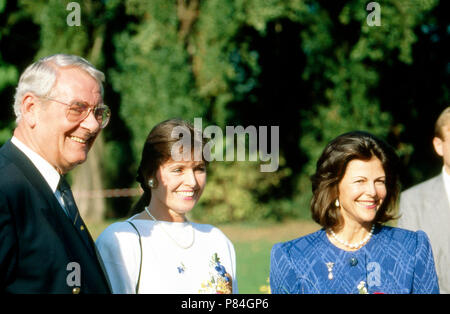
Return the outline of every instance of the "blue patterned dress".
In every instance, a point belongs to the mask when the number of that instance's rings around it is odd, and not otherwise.
[[[377,226],[372,237],[366,245],[356,251],[350,252],[338,248],[330,242],[324,229],[300,238],[288,242],[275,244],[271,253],[270,285],[272,293],[277,294],[288,293],[292,294],[305,293],[313,294],[318,293],[325,294],[334,293],[343,294],[362,293],[358,288],[362,284],[365,288],[367,293],[392,293],[403,294],[416,293],[420,294],[431,293],[439,293],[438,283],[432,251],[427,235],[422,231],[415,232],[402,229],[383,226]]]

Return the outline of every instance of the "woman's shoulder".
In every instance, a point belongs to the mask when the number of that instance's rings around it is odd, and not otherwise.
[[[320,229],[320,230],[292,240],[275,244],[272,249],[272,254],[282,254],[295,255],[297,259],[299,256],[306,255],[312,250],[316,250],[319,245],[323,244],[322,240],[325,232],[324,229]]]
[[[215,240],[221,240],[226,242],[232,244],[230,240],[220,228],[219,230],[219,228],[209,224],[205,224],[197,223],[192,222],[192,226],[193,226],[195,230],[206,236]]]
[[[226,237],[223,231],[217,227],[213,225],[209,224],[206,224],[191,222],[193,227],[198,231],[202,233],[207,233],[216,235]]]
[[[382,226],[379,232],[380,236],[387,238],[392,241],[396,242],[405,243],[412,241],[412,242],[423,241],[428,241],[428,236],[424,231],[420,230],[415,231],[409,230],[403,228],[388,226]]]
[[[112,224],[105,228],[105,229],[99,236],[96,241],[96,243],[100,243],[106,241],[110,241],[111,238],[116,238],[120,236],[127,236],[134,237],[137,235],[134,229],[128,221],[129,220],[124,220],[126,221],[120,221],[112,223]]]
[[[427,235],[424,231],[420,230],[414,231],[396,227],[386,226],[382,226],[379,232],[380,242],[383,247],[394,247],[394,250],[398,252],[403,251],[407,252],[407,254],[415,254],[416,251],[422,248],[426,248],[430,246],[429,239]]]

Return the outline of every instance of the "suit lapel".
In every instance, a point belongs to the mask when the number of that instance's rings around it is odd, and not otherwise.
[[[89,242],[84,241],[79,233],[70,221],[62,209],[54,194],[46,181],[34,165],[23,152],[18,149],[15,145],[8,141],[4,146],[3,154],[17,166],[34,188],[38,190],[45,199],[49,208],[43,209],[43,213],[59,232],[63,234],[66,234],[65,239],[75,238],[80,240],[89,252],[91,256],[96,257],[93,247],[94,243],[89,233]],[[86,227],[83,232],[88,232]]]
[[[89,233],[89,244],[81,239],[79,234],[61,207],[49,185],[38,170],[25,154],[21,151],[9,140],[0,149],[0,153],[7,159],[11,161],[40,195],[46,206],[41,202],[40,208],[36,208],[47,220],[54,230],[61,242],[64,246],[67,257],[70,261],[79,261],[84,266],[84,273],[87,279],[86,284],[94,291],[103,291],[104,287],[111,291],[110,285],[107,276],[95,251],[95,245]]]

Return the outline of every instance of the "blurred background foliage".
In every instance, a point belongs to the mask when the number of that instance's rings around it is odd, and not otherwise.
[[[106,73],[105,101],[113,110],[112,120],[99,139],[101,149],[91,152],[99,161],[100,169],[91,175],[101,177],[102,189],[137,187],[135,175],[145,137],[154,125],[168,118],[179,117],[193,122],[194,117],[202,117],[203,125],[234,126],[280,126],[280,167],[273,173],[259,172],[259,162],[212,162],[209,167],[208,185],[200,203],[192,214],[196,221],[220,222],[309,217],[310,184],[309,177],[314,171],[316,160],[327,142],[343,132],[358,129],[369,131],[385,139],[396,148],[402,159],[401,179],[404,189],[434,175],[441,170],[441,163],[432,150],[433,125],[438,115],[449,103],[449,46],[450,25],[445,0],[378,0],[381,8],[381,27],[367,25],[367,4],[371,1],[307,0],[94,0],[77,1],[0,0],[0,96],[3,106],[0,122],[0,145],[9,139],[15,124],[12,106],[14,92],[20,73],[37,58],[54,53],[73,53],[85,57]],[[105,218],[125,217],[136,198],[106,199]],[[72,12],[66,9],[68,2],[79,2],[81,10],[81,26],[67,26],[67,16]]]

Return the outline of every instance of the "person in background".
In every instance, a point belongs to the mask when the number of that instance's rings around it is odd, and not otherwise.
[[[450,232],[448,227],[450,223],[450,116],[450,107],[447,107],[440,115],[435,124],[433,143],[434,148],[436,152],[443,160],[443,165],[442,172],[438,175],[428,180],[410,188],[400,194],[399,216],[398,227],[413,230],[423,230],[429,235],[432,248],[435,259],[439,285],[441,293],[450,293]]]
[[[194,207],[202,195],[206,182],[206,163],[204,159],[194,160],[195,152],[190,148],[199,147],[203,150],[203,143],[199,140],[195,130],[190,124],[178,119],[173,119],[162,122],[154,127],[148,136],[143,149],[141,162],[138,171],[137,179],[143,189],[144,193],[134,208],[132,216],[128,220],[110,225],[98,238],[96,244],[103,259],[115,293],[238,293],[237,285],[234,247],[228,238],[217,228],[211,225],[191,222],[186,216]],[[172,135],[181,130],[184,135],[186,146],[179,146],[180,141]],[[180,153],[184,158],[175,157]]]
[[[422,231],[414,232],[382,225],[393,218],[391,212],[395,207],[399,191],[397,170],[398,158],[392,148],[376,137],[366,132],[356,131],[338,136],[327,145],[317,163],[316,173],[312,177],[312,187],[313,195],[311,203],[312,218],[324,228],[318,231],[291,241],[275,244],[271,252],[270,285],[272,293],[336,293],[341,294],[358,293],[362,294],[383,293],[439,293],[439,289],[431,247],[426,234]]]
[[[69,186],[63,176],[86,160],[89,151],[101,130],[107,125],[110,118],[110,110],[103,102],[103,86],[104,75],[83,58],[72,55],[56,54],[39,60],[28,67],[21,75],[15,96],[14,108],[17,124],[12,139],[6,142],[0,149],[0,293],[111,293],[110,288],[92,239],[78,211]]]

